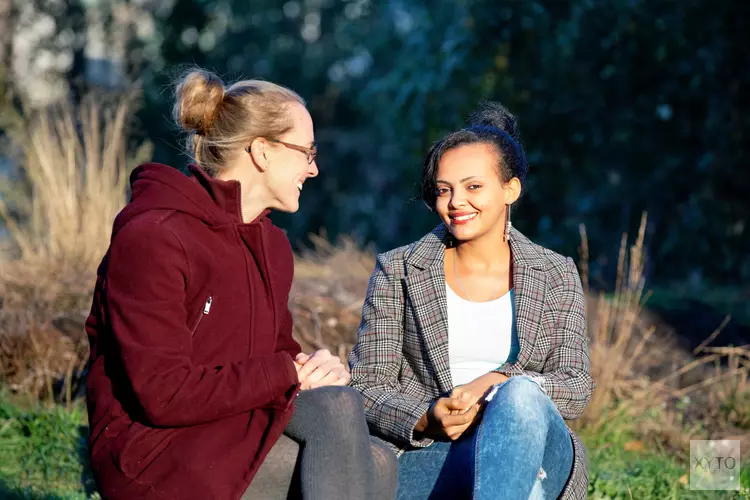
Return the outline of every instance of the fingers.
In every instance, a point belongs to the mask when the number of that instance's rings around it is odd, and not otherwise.
[[[444,404],[447,410],[451,411],[458,410],[462,412],[468,410],[472,405],[469,393],[460,393],[458,397],[442,398],[446,400]]]
[[[456,415],[448,413],[437,417],[438,420],[443,428],[447,430],[448,428],[452,427],[468,425],[473,421],[477,414],[479,409],[479,404],[471,406],[468,410]]]
[[[341,386],[348,385],[350,379],[350,375],[343,366],[341,366],[330,371],[321,379],[311,384],[311,388],[314,388],[328,386]]]
[[[461,437],[466,430],[471,426],[473,422],[468,423],[462,426],[457,426],[446,429],[445,432],[446,436],[451,440],[454,441]]]
[[[305,355],[309,357],[304,362],[302,367],[298,373],[300,380],[304,380],[322,364],[332,357],[331,353],[326,348],[315,352],[311,355]]]
[[[309,359],[311,356],[310,354],[306,354],[301,352],[295,357],[294,361],[301,366],[305,364]]]
[[[452,440],[458,439],[468,428],[472,426],[476,419],[481,405],[477,403],[470,408],[471,409],[459,417],[466,419],[464,423],[452,426],[450,421],[445,421],[444,432],[447,437]]]
[[[308,389],[332,385],[347,385],[351,378],[345,366],[339,358],[332,355],[329,351],[324,349],[311,354],[298,373],[303,389]]]
[[[455,388],[450,395],[450,401],[448,404],[450,408],[450,415],[458,415],[464,413],[469,409],[472,402],[472,395],[460,386]]]

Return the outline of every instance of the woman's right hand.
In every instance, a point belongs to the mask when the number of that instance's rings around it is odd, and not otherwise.
[[[473,404],[465,398],[451,397],[443,397],[435,401],[416,425],[415,430],[426,437],[441,441],[449,440],[453,441],[458,439],[474,422],[482,405],[478,403]]]
[[[312,389],[332,385],[342,386],[348,384],[351,377],[345,366],[337,356],[333,356],[327,349],[322,349],[310,354],[299,353],[294,360],[298,377],[302,390]]]

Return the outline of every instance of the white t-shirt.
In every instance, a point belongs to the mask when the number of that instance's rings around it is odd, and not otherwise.
[[[450,367],[454,386],[465,384],[499,367],[507,362],[516,360],[519,351],[514,302],[514,293],[512,289],[500,298],[485,302],[472,302],[459,297],[446,283],[448,308],[449,344],[449,353]]]

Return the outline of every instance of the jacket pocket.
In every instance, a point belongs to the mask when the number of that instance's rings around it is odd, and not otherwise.
[[[191,328],[191,336],[194,336],[204,317],[209,314],[213,303],[213,295],[208,295],[205,300],[203,304],[202,308],[194,322]]]
[[[114,439],[110,447],[110,451],[115,464],[122,473],[133,479],[138,478],[148,466],[152,464],[169,445],[174,436],[181,428],[151,428],[133,421],[127,429]]]

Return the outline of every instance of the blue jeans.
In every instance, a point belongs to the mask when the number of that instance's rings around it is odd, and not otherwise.
[[[398,499],[408,500],[427,499],[460,499],[547,500],[556,499],[562,491],[572,470],[573,458],[573,443],[564,421],[549,397],[529,377],[517,376],[500,385],[494,397],[486,405],[478,425],[468,430],[455,442],[436,442],[427,447],[404,452],[399,460]]]

